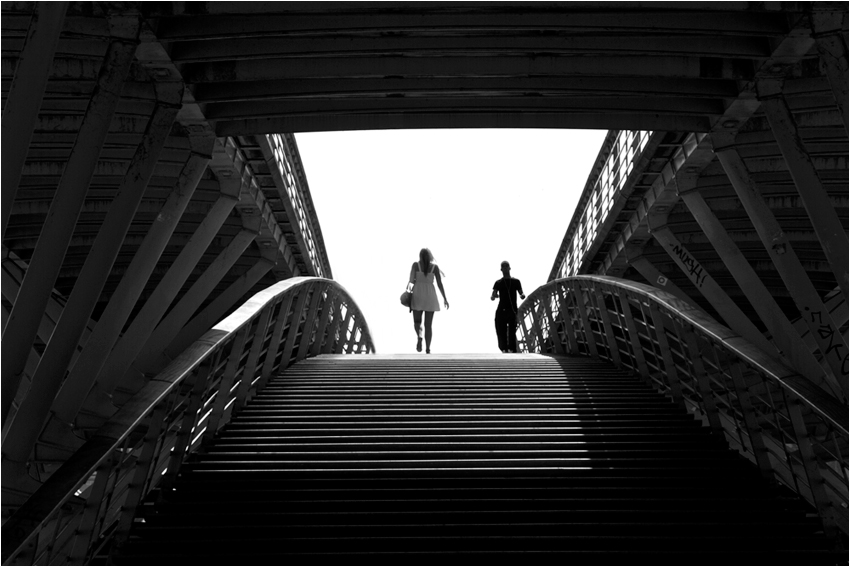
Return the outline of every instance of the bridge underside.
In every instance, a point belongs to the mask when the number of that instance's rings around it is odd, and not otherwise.
[[[828,3],[677,3],[646,6],[626,3],[430,3],[426,4],[194,2],[101,4],[2,2],[2,119],[3,346],[2,369],[4,510],[15,507],[109,415],[211,325],[256,290],[293,275],[332,276],[292,132],[395,128],[592,128],[656,131],[643,194],[622,210],[638,211],[668,162],[680,168],[679,148],[699,149],[684,169],[712,206],[734,224],[742,218],[711,150],[732,147],[771,200],[799,252],[821,297],[847,280],[847,7]],[[832,228],[833,242],[844,241],[844,263],[835,263],[818,231],[823,214],[836,216],[844,236]],[[674,209],[667,220],[699,253],[703,229]],[[829,205],[810,209],[806,195],[824,195]],[[783,293],[766,272],[760,276],[783,302]],[[755,242],[752,228],[740,228],[741,242]],[[767,262],[754,247],[749,263]],[[760,114],[770,105],[777,120]]]

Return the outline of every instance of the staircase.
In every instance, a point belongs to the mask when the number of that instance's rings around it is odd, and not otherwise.
[[[296,364],[275,380],[242,411],[203,454],[183,466],[177,486],[143,506],[117,562],[127,564],[717,564],[828,564],[836,561],[813,510],[787,492],[769,486],[751,464],[726,448],[723,440],[681,409],[640,382],[604,363],[588,359],[536,355],[322,356]]]

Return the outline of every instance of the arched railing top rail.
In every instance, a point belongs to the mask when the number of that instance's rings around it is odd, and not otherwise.
[[[374,353],[373,341],[361,312],[346,291],[334,281],[322,278],[298,277],[279,282],[256,295],[189,347],[102,426],[2,527],[2,556],[4,564],[82,564],[107,556],[120,546],[130,529],[137,507],[152,490],[173,484],[183,460],[225,425],[236,411],[273,376],[303,358],[325,353]]]
[[[755,463],[766,478],[785,484],[815,506],[827,530],[848,532],[848,412],[845,406],[700,311],[669,294],[643,284],[606,276],[577,276],[550,281],[530,294],[518,310],[522,350],[588,356],[605,359],[639,376],[725,436],[731,447]]]

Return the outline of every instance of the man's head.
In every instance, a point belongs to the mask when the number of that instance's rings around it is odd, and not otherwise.
[[[501,263],[501,270],[504,276],[507,277],[510,275],[510,266],[509,262],[505,261],[504,261],[502,262]]]

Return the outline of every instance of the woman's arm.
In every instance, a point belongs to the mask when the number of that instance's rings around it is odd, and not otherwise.
[[[440,291],[443,297],[444,301],[444,305],[446,309],[449,309],[449,303],[446,298],[446,296],[442,282],[439,267],[435,265],[434,268],[434,272],[436,279],[437,284]]]
[[[415,283],[417,268],[417,264],[415,261],[411,266],[411,268],[409,276],[408,291],[410,291]]]

